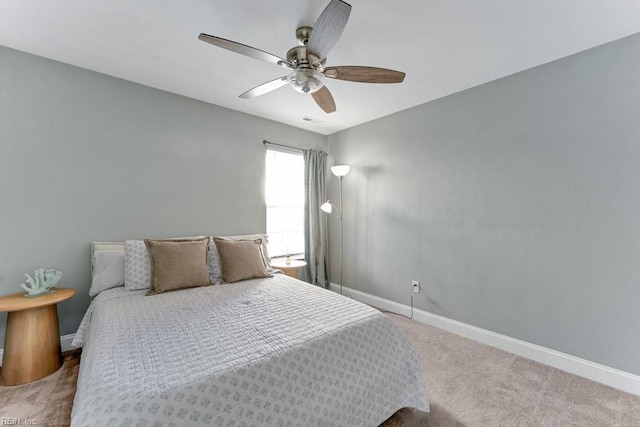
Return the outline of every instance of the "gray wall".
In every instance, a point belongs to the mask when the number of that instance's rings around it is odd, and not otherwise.
[[[293,145],[326,149],[326,137],[67,65],[0,47],[0,296],[17,292],[25,274],[38,267],[57,268],[65,274],[59,286],[74,287],[79,292],[72,299],[59,305],[62,334],[74,333],[88,304],[90,242],[136,238],[265,232],[264,175],[264,139]],[[6,314],[2,313],[0,319],[0,345],[4,340]]]
[[[329,151],[337,163],[352,164],[352,171],[344,180],[344,285],[409,305],[411,279],[421,280],[424,292],[415,297],[415,306],[450,318],[640,375],[640,141],[640,35],[631,37],[329,136]],[[332,215],[332,281],[338,282],[337,221]],[[337,180],[333,178],[330,192],[337,199]]]
[[[416,307],[640,375],[640,346],[636,331],[640,321],[640,166],[640,36],[635,36],[329,136],[328,150],[337,163],[352,164],[352,171],[345,179],[345,285],[408,305],[411,279],[421,280],[424,292],[415,297]],[[89,301],[89,242],[98,240],[264,231],[265,219],[263,194],[264,154],[261,139],[326,149],[326,137],[0,47],[0,295],[16,292],[26,273],[37,267],[53,267],[64,271],[63,285],[79,289],[75,298],[59,305],[62,335],[74,332]],[[332,214],[332,281],[338,281],[337,221]],[[332,198],[337,199],[337,180],[330,178]],[[0,334],[4,334],[5,314],[0,315]]]

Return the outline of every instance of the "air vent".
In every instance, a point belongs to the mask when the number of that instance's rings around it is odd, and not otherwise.
[[[316,124],[322,123],[323,121],[311,117],[305,116],[306,117],[301,117],[300,120],[311,123]]]

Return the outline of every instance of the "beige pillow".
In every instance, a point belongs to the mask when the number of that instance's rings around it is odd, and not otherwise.
[[[207,266],[207,249],[210,238],[206,237],[201,239],[143,240],[148,250],[151,267],[151,273],[150,290],[145,294],[150,295],[173,290],[195,287],[211,285],[209,278]]]
[[[262,239],[247,241],[232,241],[216,238],[214,240],[219,254],[220,262],[222,269],[222,277],[225,282],[230,283],[252,278],[268,277],[270,276],[264,261],[264,256],[261,249]]]

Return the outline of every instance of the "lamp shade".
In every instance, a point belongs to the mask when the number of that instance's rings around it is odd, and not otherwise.
[[[327,213],[331,213],[333,209],[333,206],[331,202],[329,201],[328,201],[321,205],[320,209],[325,212]]]
[[[350,166],[348,165],[336,165],[331,167],[331,171],[334,175],[338,177],[342,177],[346,176],[349,172],[350,170]]]

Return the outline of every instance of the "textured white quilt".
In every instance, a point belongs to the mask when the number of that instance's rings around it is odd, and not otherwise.
[[[77,334],[75,344],[84,346],[72,416],[72,426],[181,426],[204,425],[237,426],[265,425],[272,426],[377,426],[402,406],[429,410],[419,359],[401,331],[381,313],[363,304],[283,275],[270,278],[144,296],[144,291],[109,290],[102,293],[93,301]]]

